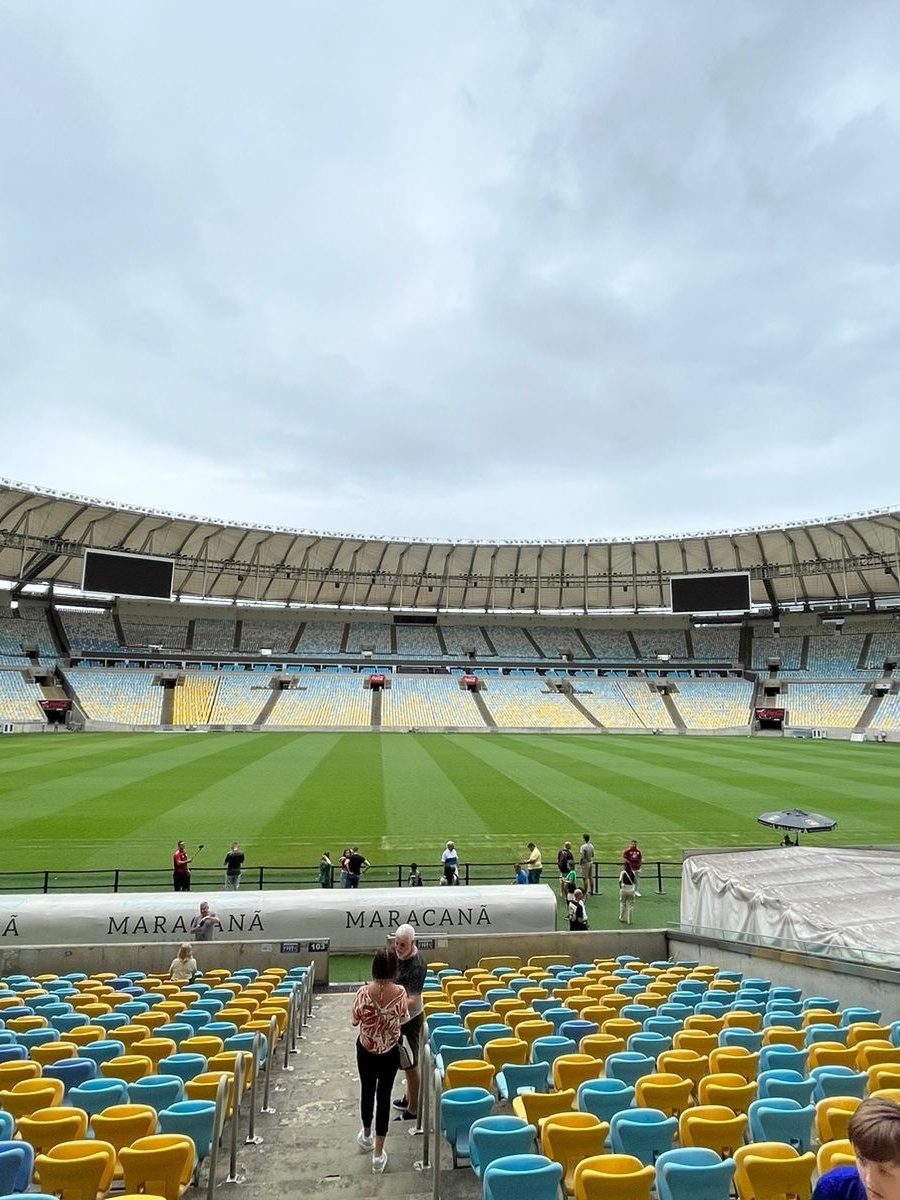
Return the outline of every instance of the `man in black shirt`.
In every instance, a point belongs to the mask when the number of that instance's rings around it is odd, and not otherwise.
[[[351,888],[357,888],[360,880],[361,874],[368,869],[370,865],[363,854],[361,854],[358,847],[353,847],[349,856],[348,863],[348,882],[347,886]]]
[[[418,1064],[419,1042],[423,1020],[423,999],[422,994],[426,973],[426,963],[415,941],[415,929],[410,924],[402,924],[395,930],[394,947],[399,962],[394,980],[405,989],[407,994],[408,1014],[407,1020],[401,1027],[401,1035],[405,1037],[413,1059],[413,1065],[405,1071],[406,1079],[406,1094],[394,1102],[394,1106],[400,1110],[399,1120],[415,1120],[417,1116],[420,1080]]]
[[[225,879],[225,886],[227,890],[238,890],[239,888],[243,865],[245,858],[244,852],[239,847],[238,842],[233,842],[230,849],[224,857],[224,864],[226,872]]]

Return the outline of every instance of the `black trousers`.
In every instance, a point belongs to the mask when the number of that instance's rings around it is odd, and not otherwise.
[[[173,887],[176,892],[182,891],[189,892],[191,889],[191,879],[190,872],[173,872]]]
[[[372,1128],[374,1115],[374,1131],[377,1136],[386,1136],[391,1118],[391,1095],[393,1084],[399,1068],[399,1054],[397,1046],[382,1054],[376,1054],[366,1051],[357,1039],[356,1045],[358,1070],[360,1081],[360,1116],[364,1128]]]

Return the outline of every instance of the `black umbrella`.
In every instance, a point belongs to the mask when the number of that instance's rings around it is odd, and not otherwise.
[[[799,808],[771,811],[758,816],[758,822],[771,828],[786,830],[798,835],[802,832],[808,833],[834,830],[837,824],[836,820],[819,813],[809,812]]]

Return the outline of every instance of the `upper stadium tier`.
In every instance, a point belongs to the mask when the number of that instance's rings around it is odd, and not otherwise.
[[[0,480],[0,577],[20,592],[55,586],[80,589],[86,549],[115,551],[173,559],[175,597],[264,604],[430,611],[620,613],[668,610],[672,576],[749,572],[752,607],[774,613],[792,607],[900,604],[900,512],[873,511],[819,521],[663,537],[534,543],[389,540],[263,526],[251,527],[183,514],[121,506],[91,498],[34,489],[24,484]]]

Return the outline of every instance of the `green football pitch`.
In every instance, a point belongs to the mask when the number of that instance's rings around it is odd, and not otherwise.
[[[797,806],[819,810],[838,820],[836,832],[817,836],[815,844],[895,842],[900,758],[894,745],[786,739],[625,736],[269,733],[13,735],[0,739],[0,791],[5,839],[5,871],[131,869],[168,869],[175,839],[207,846],[195,867],[217,868],[232,838],[241,841],[250,866],[314,866],[324,848],[336,859],[344,845],[358,844],[375,867],[419,861],[427,882],[437,880],[441,848],[449,837],[456,841],[462,862],[497,864],[496,883],[510,877],[509,866],[533,840],[544,852],[547,881],[555,882],[555,852],[566,837],[576,846],[585,830],[591,832],[599,859],[615,863],[628,839],[637,837],[647,860],[679,861],[683,848],[775,844],[780,836],[756,824],[763,810]]]

